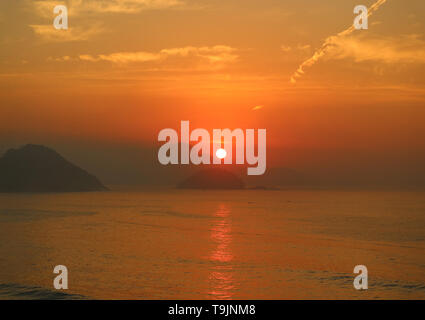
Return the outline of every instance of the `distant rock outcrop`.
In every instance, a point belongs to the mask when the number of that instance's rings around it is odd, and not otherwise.
[[[69,162],[55,151],[43,146],[29,144],[19,149],[9,149],[0,159],[0,192],[71,192],[94,191],[102,191],[107,190],[97,178]]]
[[[178,185],[177,187],[183,189],[243,189],[245,186],[243,181],[234,174],[228,171],[222,169],[216,168],[212,168],[210,169],[206,169],[199,171]]]

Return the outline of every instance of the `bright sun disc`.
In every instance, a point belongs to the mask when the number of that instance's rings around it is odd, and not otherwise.
[[[227,153],[225,149],[220,148],[220,149],[217,150],[216,153],[217,158],[222,159],[226,157]]]

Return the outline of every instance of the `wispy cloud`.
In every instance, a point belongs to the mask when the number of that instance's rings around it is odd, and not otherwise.
[[[102,32],[103,30],[100,26],[96,25],[92,25],[91,27],[87,28],[70,27],[68,30],[57,30],[50,25],[30,25],[35,34],[41,37],[43,41],[56,42],[83,41],[88,40],[93,36]]]
[[[73,17],[73,19],[83,16],[84,20],[80,18],[81,22],[77,27],[72,28],[72,24],[67,31],[59,31],[53,28],[52,24],[44,25],[40,25],[36,24],[30,25],[36,35],[40,36],[45,41],[60,42],[88,40],[105,29],[103,26],[101,29],[93,16],[101,14],[134,14],[146,10],[156,10],[165,9],[183,6],[184,2],[181,0],[107,0],[103,1],[99,0],[69,0],[65,1],[47,0],[39,1],[27,0],[27,8],[34,10],[37,16],[42,18],[51,20],[53,15],[53,9],[58,5],[62,4],[67,6],[69,16]]]
[[[102,61],[107,61],[115,63],[123,63],[140,62],[155,61],[163,59],[160,54],[153,53],[147,52],[140,52],[121,52],[109,54],[102,54],[94,56],[86,54],[81,55],[80,54],[78,58],[83,61],[95,62]]]
[[[296,79],[302,76],[305,72],[305,68],[310,67],[322,58],[331,50],[334,48],[336,42],[337,42],[342,38],[347,36],[351,34],[356,30],[354,24],[345,30],[335,35],[326,38],[324,42],[320,48],[314,52],[313,56],[302,63],[294,73],[290,79],[290,83],[296,83]],[[368,17],[370,17],[374,12],[378,10],[380,6],[384,4],[388,0],[377,0],[368,10]]]
[[[197,47],[189,46],[180,48],[164,49],[159,52],[160,55],[171,56],[180,56],[185,57],[189,55],[200,57],[206,59],[210,62],[214,63],[219,62],[230,62],[235,61],[238,57],[236,53],[237,49],[229,46],[223,45],[218,45],[210,47],[205,46],[201,47]]]
[[[237,49],[229,46],[221,45],[215,45],[217,46],[206,47],[208,46],[198,47],[191,46],[176,48],[163,49],[158,52],[148,52],[144,51],[130,52],[119,52],[108,54],[99,54],[95,55],[87,54],[82,54],[76,59],[61,57],[52,60],[61,61],[65,61],[76,60],[92,62],[107,61],[113,63],[122,64],[138,62],[161,61],[173,56],[178,57],[196,57],[204,59],[211,63],[226,63],[235,61],[238,57],[236,53]]]
[[[366,38],[362,36],[334,39],[333,46],[326,58],[333,59],[341,59],[350,58],[357,62],[370,61],[374,61],[384,63],[425,63],[425,41],[418,35],[414,34],[412,35],[408,35],[396,37],[376,38]]]
[[[104,1],[98,0],[70,0],[64,1],[45,0],[41,1],[31,1],[31,5],[36,9],[39,15],[44,16],[50,16],[54,7],[59,4],[63,4],[67,5],[70,14],[74,16],[81,14],[104,13],[124,13],[128,14],[137,13],[146,10],[166,9],[179,6],[185,3],[181,0],[108,0]]]
[[[264,106],[262,105],[258,105],[252,108],[253,112],[254,111],[262,109]]]
[[[283,45],[282,44],[281,49],[283,52],[300,51],[306,51],[310,50],[311,46],[309,44],[303,45],[300,44],[296,46],[287,46]]]

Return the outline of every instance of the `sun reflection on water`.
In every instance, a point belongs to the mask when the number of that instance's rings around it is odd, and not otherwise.
[[[224,204],[220,204],[220,205],[216,212],[214,213],[215,221],[211,229],[211,233],[210,238],[215,247],[209,256],[209,261],[211,261],[213,265],[209,278],[210,288],[209,295],[216,299],[232,299],[235,288],[235,283],[233,277],[233,268],[232,261],[234,257],[231,249],[232,237],[232,229],[230,213],[231,213],[230,209]]]

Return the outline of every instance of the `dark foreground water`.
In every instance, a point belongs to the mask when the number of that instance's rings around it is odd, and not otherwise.
[[[163,191],[50,194],[0,194],[0,299],[257,299],[365,299],[380,298],[425,299],[425,193],[297,191],[199,191],[165,190]],[[59,291],[53,289],[53,268],[57,265],[66,265],[69,271],[69,290]],[[366,292],[353,289],[353,270],[355,265],[365,265],[369,272],[369,288]]]

